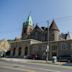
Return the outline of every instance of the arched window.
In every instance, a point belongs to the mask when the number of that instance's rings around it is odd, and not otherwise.
[[[13,55],[14,57],[15,53],[16,48],[14,48],[13,51]]]
[[[19,47],[18,52],[18,56],[22,55],[21,54],[21,47]]]
[[[28,47],[25,47],[25,55],[29,54],[28,53]]]

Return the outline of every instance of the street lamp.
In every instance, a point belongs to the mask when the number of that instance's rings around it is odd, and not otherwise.
[[[47,43],[46,54],[46,63],[48,61],[48,57],[49,47],[49,21],[47,19],[47,24],[48,32],[47,30],[48,34],[47,39]]]

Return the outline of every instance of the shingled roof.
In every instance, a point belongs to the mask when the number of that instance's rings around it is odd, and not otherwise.
[[[54,20],[53,20],[51,24],[49,29],[51,30],[55,30],[59,31],[59,30]]]

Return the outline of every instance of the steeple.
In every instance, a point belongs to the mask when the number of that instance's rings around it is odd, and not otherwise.
[[[33,25],[33,20],[32,22],[31,11],[26,21],[26,25],[34,26]]]
[[[59,30],[54,20],[53,20],[51,24],[49,29],[51,30],[55,30],[59,31]]]
[[[33,29],[33,23],[31,15],[29,14],[28,18],[27,19],[23,24],[22,35],[22,39],[26,39],[29,34],[30,34]]]

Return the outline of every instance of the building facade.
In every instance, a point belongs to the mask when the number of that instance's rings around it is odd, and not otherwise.
[[[51,59],[53,55],[54,56],[58,56],[57,57],[61,55],[72,55],[72,40],[71,40],[69,32],[65,34],[64,33],[60,33],[60,31],[56,24],[54,20],[52,22],[49,27],[50,28],[44,27],[39,27],[36,23],[36,26],[33,25],[32,17],[29,15],[27,19],[23,24],[22,32],[21,37],[22,38],[15,38],[15,40],[9,41],[9,42],[11,46],[10,51],[10,55],[9,55],[10,57],[25,58],[32,58],[45,59],[46,57],[46,50],[48,45],[49,45],[49,49],[48,54],[49,59]],[[49,34],[48,32],[49,30]]]

